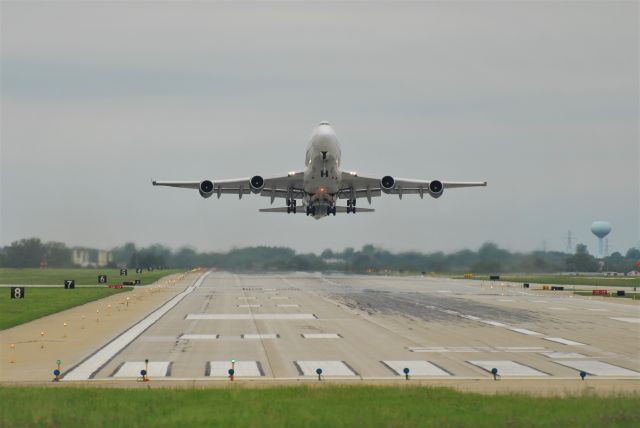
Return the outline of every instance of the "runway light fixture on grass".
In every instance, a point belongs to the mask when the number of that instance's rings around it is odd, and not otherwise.
[[[65,322],[63,324],[63,330],[64,332],[63,337],[66,338],[67,338],[67,329],[66,329],[68,325],[68,324],[69,323]]]
[[[45,333],[43,330],[40,334],[41,338],[41,349],[44,349],[44,337]]]
[[[235,380],[234,379],[235,370],[232,368],[228,370],[229,380],[231,381]]]
[[[13,342],[11,345],[10,343],[11,354],[11,358],[10,363],[15,363],[15,345]]]
[[[405,373],[405,380],[409,380],[409,375],[410,369],[406,367],[403,370],[404,375]]]
[[[586,375],[587,377],[587,372],[583,371],[580,371],[579,376],[580,374],[581,380],[583,380],[584,382]]]
[[[498,370],[497,368],[493,368],[492,367],[491,372],[494,378],[494,380],[497,380],[498,376]]]
[[[321,376],[323,371],[321,368],[317,368],[316,370],[317,376],[318,374],[318,378],[319,382],[321,380]]]

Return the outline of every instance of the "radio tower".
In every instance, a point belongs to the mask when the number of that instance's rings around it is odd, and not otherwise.
[[[569,230],[566,237],[567,242],[566,251],[569,254],[573,252],[573,241],[574,239],[572,235],[572,232]]]

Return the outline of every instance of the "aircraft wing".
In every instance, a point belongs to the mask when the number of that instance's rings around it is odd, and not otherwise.
[[[342,199],[357,198],[367,198],[371,203],[371,198],[381,196],[382,192],[401,196],[404,194],[419,194],[422,198],[425,193],[429,194],[429,186],[431,182],[436,180],[424,180],[397,178],[393,178],[392,187],[384,188],[382,182],[382,177],[372,177],[362,176],[353,172],[342,172],[342,188],[337,196]],[[441,181],[443,190],[456,188],[469,187],[487,186],[487,181],[479,182]]]
[[[256,192],[263,196],[270,197],[272,203],[275,198],[302,198],[303,194],[303,171],[291,172],[285,176],[268,177],[263,178],[263,185],[261,190]],[[245,194],[253,193],[250,182],[251,177],[246,178],[217,180],[210,180],[213,186],[210,195],[214,194],[219,197],[224,194],[231,194],[238,195],[240,199]],[[183,188],[200,189],[200,185],[203,181],[152,181],[153,186],[163,186]]]

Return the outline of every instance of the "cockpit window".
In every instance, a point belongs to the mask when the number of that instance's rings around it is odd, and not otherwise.
[[[329,125],[331,124],[327,121],[323,121],[319,123],[319,126],[325,125]]]

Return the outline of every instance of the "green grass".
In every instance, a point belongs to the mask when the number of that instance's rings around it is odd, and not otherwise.
[[[24,323],[44,316],[118,293],[131,290],[131,286],[120,289],[111,289],[104,287],[86,287],[67,290],[63,288],[25,287],[25,297],[21,299],[11,299],[9,288],[4,287],[0,289],[0,330]]]
[[[582,296],[605,297],[618,298],[629,298],[637,300],[640,300],[640,292],[638,293],[628,292],[623,296],[619,296],[618,297],[616,293],[605,295],[593,295],[592,292],[588,291],[577,291],[572,294],[574,294]]]
[[[128,389],[13,387],[0,388],[0,425],[5,428],[22,427],[221,427],[415,427],[423,426],[488,427],[640,427],[639,396],[600,397],[590,396],[540,398],[523,395],[485,395],[461,393],[446,388],[334,386],[318,388],[301,386],[260,389]]]
[[[97,276],[105,273],[110,284],[137,279],[141,280],[143,285],[150,284],[164,276],[181,271],[171,269],[148,271],[144,270],[142,274],[136,274],[134,269],[129,269],[127,277],[120,277],[119,269],[93,268],[74,268],[70,269],[48,268],[44,269],[32,268],[19,269],[15,268],[0,268],[0,284],[21,285],[63,285],[65,279],[74,279],[76,286],[81,285],[97,285]]]
[[[588,285],[606,287],[640,287],[640,278],[608,277],[591,277],[575,276],[553,275],[536,275],[518,276],[500,275],[500,281],[518,282],[527,283],[545,284],[566,285]],[[489,281],[489,276],[475,276],[471,279]]]

